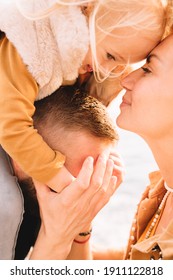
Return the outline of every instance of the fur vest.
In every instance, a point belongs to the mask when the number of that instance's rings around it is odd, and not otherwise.
[[[29,71],[37,82],[39,86],[39,94],[38,99],[43,98],[55,91],[58,88],[67,81],[71,81],[71,84],[78,76],[78,70],[88,50],[89,44],[88,28],[86,18],[82,13],[80,7],[74,6],[60,6],[47,17],[37,20],[28,19],[24,14],[28,13],[32,15],[47,9],[57,2],[54,0],[23,0],[18,2],[21,3],[20,8],[15,3],[19,1],[9,0],[0,0],[0,30],[4,32],[9,40],[15,47],[27,66]]]

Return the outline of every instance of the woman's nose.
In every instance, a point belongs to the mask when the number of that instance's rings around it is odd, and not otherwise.
[[[121,82],[122,87],[127,90],[132,90],[138,79],[139,70],[136,70],[132,72],[122,79]]]

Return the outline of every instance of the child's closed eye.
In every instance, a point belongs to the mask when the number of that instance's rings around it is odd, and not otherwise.
[[[109,53],[107,53],[107,59],[110,60],[114,60],[115,61],[116,60],[114,56]]]

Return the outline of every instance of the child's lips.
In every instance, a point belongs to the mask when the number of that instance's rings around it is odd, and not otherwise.
[[[89,73],[93,72],[93,69],[91,65],[87,64],[86,65],[82,65],[80,69],[79,68],[79,73],[82,74]]]
[[[93,72],[93,67],[92,69],[91,65],[88,64],[84,66],[85,71],[88,72]]]

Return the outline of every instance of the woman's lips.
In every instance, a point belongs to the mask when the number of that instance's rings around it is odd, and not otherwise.
[[[131,105],[131,102],[127,99],[124,97],[122,99],[122,104],[121,102],[120,106],[127,105]]]

